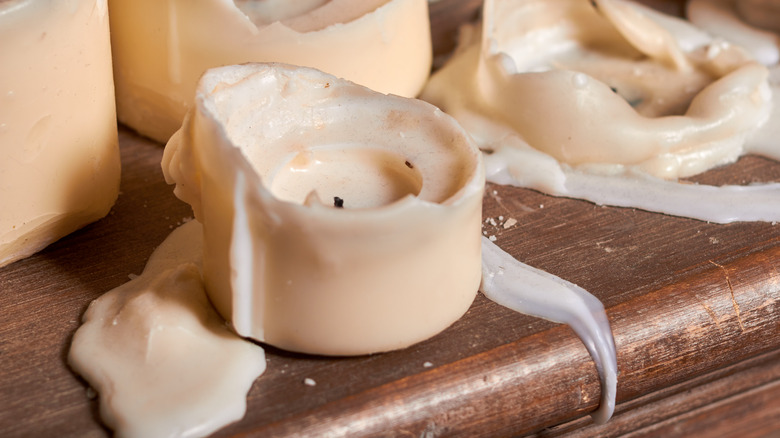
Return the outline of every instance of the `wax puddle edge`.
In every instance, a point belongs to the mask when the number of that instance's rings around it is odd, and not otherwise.
[[[68,357],[69,366],[84,378],[99,394],[102,421],[119,436],[136,437],[157,436],[200,437],[209,435],[226,426],[243,418],[246,412],[246,397],[253,384],[267,367],[263,348],[240,337],[230,330],[206,297],[201,275],[200,249],[202,241],[200,222],[190,221],[174,230],[154,252],[141,275],[104,294],[92,302],[84,316],[83,322],[74,335]]]

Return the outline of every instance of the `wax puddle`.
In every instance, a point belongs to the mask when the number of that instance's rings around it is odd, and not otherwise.
[[[201,277],[202,226],[195,220],[178,227],[155,251],[141,275],[95,300],[89,307],[74,337],[68,359],[70,366],[99,393],[101,416],[104,422],[120,436],[170,436],[193,437],[205,436],[243,417],[246,409],[246,396],[252,384],[265,370],[264,350],[232,332],[211,306],[205,294]],[[595,361],[602,384],[601,407],[592,415],[597,423],[607,421],[614,411],[617,368],[613,337],[602,305],[597,299],[582,289],[552,275],[520,263],[487,239],[483,237],[483,277],[481,290],[488,298],[515,311],[570,325],[581,339]]]
[[[596,423],[603,424],[612,416],[615,406],[617,379],[617,365],[616,350],[610,326],[602,303],[595,297],[580,287],[546,272],[523,264],[501,249],[487,238],[482,237],[482,283],[480,289],[484,295],[496,303],[521,313],[569,325],[581,339],[596,364],[602,386],[600,407],[591,415]]]
[[[541,152],[507,147],[500,147],[485,157],[487,181],[499,184],[535,189],[549,195],[581,199],[601,205],[636,208],[648,211],[718,223],[729,223],[739,221],[758,221],[775,222],[780,220],[780,182],[758,183],[743,186],[737,185],[715,186],[666,180],[636,171],[629,170],[618,174],[598,174],[562,166],[540,156]]]
[[[734,186],[712,186],[678,181],[718,166],[728,165],[744,154],[755,154],[780,161],[777,140],[780,130],[780,69],[776,64],[767,71],[741,49],[711,36],[693,25],[633,3],[606,1],[588,3],[561,1],[565,7],[519,4],[497,0],[485,2],[483,28],[467,28],[461,45],[449,62],[433,74],[421,96],[460,121],[485,151],[486,177],[490,182],[534,189],[550,195],[586,200],[601,205],[633,208],[719,223],[780,220],[780,182]],[[614,28],[608,43],[645,53],[647,60],[635,64],[632,58],[611,58],[598,50],[579,52],[585,45],[562,29],[564,25],[579,29]],[[693,71],[714,62],[730,66],[694,95],[681,92],[654,99],[671,89],[694,90],[705,83]],[[554,61],[564,56],[546,51],[547,47],[578,47],[571,54],[571,72]],[[683,64],[677,75],[656,77],[655,61],[663,65],[674,60]],[[777,60],[777,35],[771,33],[768,40],[751,43],[772,50]],[[653,104],[640,111],[625,103],[638,97]],[[671,110],[672,106],[687,107],[682,118]],[[630,156],[641,149],[647,156]]]
[[[194,220],[176,229],[151,256],[143,273],[133,280],[103,295],[91,303],[83,319],[83,324],[75,333],[68,358],[69,365],[88,382],[99,394],[101,416],[106,425],[115,431],[117,436],[132,437],[166,436],[173,437],[195,437],[206,436],[243,417],[246,410],[246,396],[253,383],[265,370],[266,362],[262,348],[235,335],[211,306],[203,288],[200,269],[201,225]]]

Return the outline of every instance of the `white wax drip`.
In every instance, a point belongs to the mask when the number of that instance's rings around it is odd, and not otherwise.
[[[523,187],[539,190],[551,195],[581,199],[603,205],[635,208],[718,223],[729,223],[739,221],[780,221],[780,183],[764,183],[741,186],[734,185],[716,186],[665,180],[631,170],[617,174],[602,174],[577,170],[567,166],[559,166],[552,172],[532,169],[549,169],[552,161],[539,157],[539,151],[528,152],[507,148],[502,148],[485,157],[486,179],[493,183]]]
[[[616,350],[610,326],[602,303],[595,297],[580,287],[553,275],[521,263],[502,250],[488,239],[483,237],[482,242],[482,283],[480,289],[488,298],[503,306],[522,313],[569,325],[581,339],[594,361],[599,374],[602,388],[599,408],[591,415],[597,424],[604,424],[612,416],[615,406],[617,379],[617,365]]]

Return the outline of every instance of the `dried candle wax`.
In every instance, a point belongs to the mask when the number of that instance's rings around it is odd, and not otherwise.
[[[276,64],[247,64],[209,70],[201,79],[194,105],[183,126],[167,144],[162,165],[167,181],[176,183],[175,194],[191,205],[204,230],[204,279],[211,301],[238,333],[288,350],[329,355],[356,355],[402,348],[438,333],[460,317],[474,299],[480,280],[481,202],[484,180],[480,153],[467,134],[453,119],[425,102],[379,93],[313,69]]]
[[[780,148],[775,142],[771,148],[755,142],[773,114],[769,72],[739,47],[714,39],[688,23],[631,2],[619,0],[577,0],[527,1],[487,0],[483,10],[483,26],[464,33],[463,43],[449,62],[434,75],[421,96],[456,117],[486,151],[493,152],[485,159],[489,181],[532,187],[554,195],[582,198],[601,204],[635,207],[717,222],[780,219],[780,185],[715,187],[678,184],[673,181],[737,160],[742,154],[753,152],[780,158]]]
[[[109,36],[109,21],[105,0],[20,0],[0,3],[0,266],[28,256],[67,234],[106,215],[118,195],[120,171]]]
[[[141,133],[164,143],[180,126],[194,94],[198,79],[207,68],[248,62],[273,61],[313,67],[367,86],[378,91],[412,97],[420,91],[429,74],[432,60],[432,50],[427,0],[310,0],[306,1],[214,0],[109,0],[119,120]]]
[[[104,294],[91,303],[83,318],[83,324],[74,334],[67,361],[99,393],[100,411],[103,421],[120,437],[202,437],[242,418],[246,410],[246,395],[256,378],[265,371],[266,363],[263,349],[236,336],[213,309],[203,289],[200,270],[201,256],[201,225],[193,221],[178,228],[154,251],[140,276]]]

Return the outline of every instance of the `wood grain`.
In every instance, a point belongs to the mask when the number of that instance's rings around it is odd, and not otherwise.
[[[571,438],[633,436],[734,436],[766,436],[777,430],[780,413],[780,401],[778,383],[780,376],[780,351],[776,350],[695,378],[679,384],[673,385],[621,404],[616,417],[606,425],[587,424],[581,419],[546,429],[531,436],[548,438],[564,436]],[[702,413],[718,412],[715,421]],[[676,433],[670,433],[669,428],[680,428]],[[713,422],[723,423],[714,426]],[[696,423],[709,423],[704,426]]]
[[[497,220],[497,226],[485,223],[484,232],[497,237],[497,243],[518,259],[583,286],[603,301],[614,331],[619,360],[618,415],[605,426],[593,426],[586,415],[597,407],[600,390],[596,371],[584,347],[569,328],[508,311],[479,295],[466,315],[443,333],[408,349],[379,355],[335,359],[294,354],[267,347],[268,371],[255,382],[249,394],[246,418],[218,432],[215,436],[593,436],[736,436],[764,436],[779,432],[780,369],[780,225],[765,223],[712,224],[629,209],[601,207],[582,201],[550,197],[530,190],[489,185],[484,198],[484,218]],[[173,228],[192,216],[189,207],[176,199],[160,173],[161,147],[120,128],[123,174],[120,198],[109,216],[59,241],[37,255],[0,270],[0,437],[99,437],[111,434],[100,424],[96,400],[89,398],[85,383],[66,366],[66,353],[81,316],[91,300],[141,271],[149,255]],[[780,163],[748,156],[733,165],[708,172],[693,180],[711,184],[780,181]],[[515,218],[518,224],[504,229],[502,219]],[[667,7],[679,7],[679,2],[655,2]],[[315,379],[316,387],[303,384],[304,378]]]

